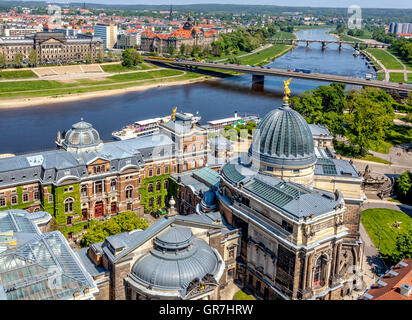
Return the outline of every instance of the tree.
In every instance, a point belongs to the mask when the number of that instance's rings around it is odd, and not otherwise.
[[[412,230],[408,230],[408,231],[400,233],[398,235],[396,239],[396,248],[389,254],[382,255],[385,260],[391,265],[395,265],[396,264],[403,259],[411,259],[412,257]]]
[[[15,55],[15,64],[18,66],[22,66],[23,64],[23,54],[21,52],[17,52]]]
[[[0,56],[0,66],[4,67],[7,66],[7,58],[5,53],[3,52]]]
[[[407,202],[412,202],[412,191],[412,173],[408,171],[406,171],[399,176],[396,181],[396,189],[398,194],[398,198]]]
[[[138,217],[135,213],[130,211],[126,211],[121,213],[117,216],[114,218],[121,229],[121,232],[130,231],[138,229],[145,229],[149,226],[146,220]]]
[[[182,43],[179,49],[181,55],[185,55],[186,50],[186,46],[183,44]]]
[[[171,45],[169,45],[168,50],[168,52],[170,55],[174,55],[175,53],[175,45],[174,47],[171,43]]]
[[[143,62],[143,59],[141,55],[134,49],[127,49],[123,51],[122,56],[122,65],[126,67],[131,67]]]
[[[98,61],[100,62],[104,61],[104,57],[103,52],[99,50],[98,55]]]
[[[29,55],[29,62],[31,65],[36,66],[38,63],[38,57],[37,50],[33,49],[32,49]]]
[[[372,141],[381,142],[385,134],[385,130],[391,126],[393,119],[390,115],[387,114],[385,107],[381,104],[375,103],[367,97],[362,95],[356,95],[351,102],[354,111],[348,117],[348,127],[346,130],[346,135],[353,146],[357,146],[359,155],[364,155],[371,145]]]
[[[88,247],[92,243],[98,243],[104,241],[104,239],[110,234],[104,229],[104,225],[102,221],[93,220],[89,222],[89,226],[87,231],[83,236],[81,241],[81,245],[84,247]]]

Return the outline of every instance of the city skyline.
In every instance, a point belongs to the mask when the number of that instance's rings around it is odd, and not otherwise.
[[[226,4],[249,5],[268,5],[294,7],[314,7],[337,8],[346,8],[352,5],[358,5],[362,8],[406,9],[412,9],[412,4],[404,0],[395,0],[388,3],[383,1],[363,0],[359,0],[355,1],[351,0],[295,0],[292,5],[290,1],[284,0],[271,1],[269,0],[204,0],[155,0],[151,1],[143,0],[121,0],[116,2],[120,5],[169,5],[184,5],[207,4]],[[85,3],[102,4],[106,5],[109,4],[113,4],[112,0],[89,0]],[[83,1],[55,0],[57,1],[45,1],[51,3],[79,3]],[[37,1],[35,0],[27,0],[30,1]]]

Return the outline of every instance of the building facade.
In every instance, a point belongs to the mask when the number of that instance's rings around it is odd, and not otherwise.
[[[75,37],[67,37],[58,32],[38,32],[31,36],[9,37],[0,37],[0,54],[5,54],[8,62],[15,62],[17,52],[21,53],[24,61],[28,62],[30,54],[33,50],[37,51],[38,62],[52,62],[75,61],[87,60],[88,58],[97,59],[100,53],[103,53],[103,43],[101,39],[97,37],[90,36],[79,34]]]
[[[103,41],[104,48],[107,49],[113,49],[116,44],[117,40],[118,32],[117,26],[113,24],[96,24],[94,28],[94,34],[96,37],[100,37]]]
[[[216,30],[204,31],[196,26],[190,16],[189,17],[182,27],[170,33],[154,33],[150,30],[146,30],[142,33],[141,42],[141,50],[148,52],[156,52],[161,54],[169,52],[169,47],[173,47],[177,52],[183,44],[187,48],[195,46],[198,46],[202,48],[206,48],[210,46],[213,41],[217,40],[218,34]]]

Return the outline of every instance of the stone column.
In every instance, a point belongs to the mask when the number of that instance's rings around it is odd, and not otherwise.
[[[302,286],[302,290],[303,292],[306,288],[307,273],[308,267],[308,262],[309,256],[307,255],[303,258],[305,259],[303,271],[303,277]]]

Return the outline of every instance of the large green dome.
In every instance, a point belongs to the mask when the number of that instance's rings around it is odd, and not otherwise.
[[[316,161],[316,157],[314,151],[314,144],[311,131],[305,119],[296,111],[290,108],[287,103],[275,109],[270,112],[261,120],[253,137],[252,144],[249,150],[249,155],[260,161],[277,166],[290,167],[299,167],[313,165]]]

